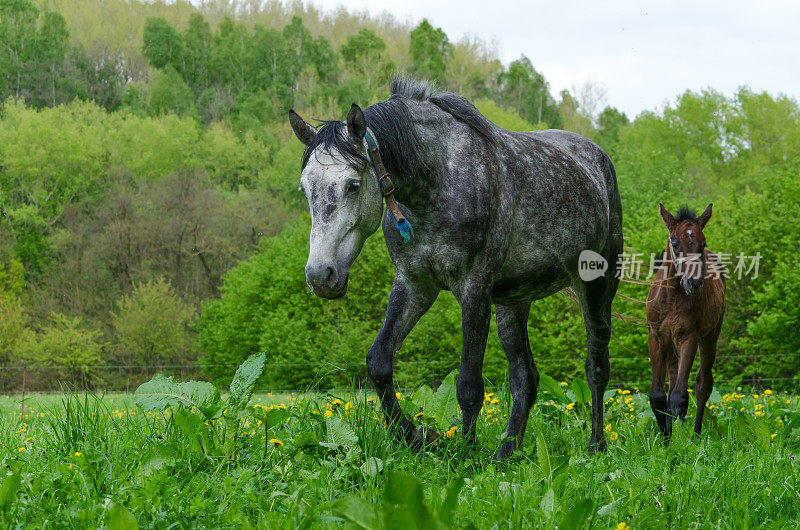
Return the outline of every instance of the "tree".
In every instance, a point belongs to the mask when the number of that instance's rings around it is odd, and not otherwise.
[[[36,20],[38,16],[38,10],[30,0],[0,0],[0,47],[2,51],[0,55],[0,75],[3,79],[2,94],[4,100],[7,94],[22,98],[23,77],[27,69],[27,63],[31,60],[37,38],[36,29]]]
[[[116,311],[112,312],[112,325],[118,353],[125,362],[135,363],[147,366],[160,366],[164,364],[177,364],[192,360],[192,342],[188,326],[194,315],[194,309],[179,298],[170,283],[162,278],[140,284],[136,284],[130,294],[122,297],[116,302]]]
[[[210,26],[201,14],[193,13],[189,20],[189,24],[183,35],[183,76],[186,82],[192,89],[197,96],[208,86],[210,79],[212,32]]]
[[[182,70],[183,64],[183,40],[180,34],[166,19],[152,17],[147,19],[144,29],[143,38],[143,52],[154,68],[164,68],[169,65],[178,70]]]
[[[99,363],[101,359],[102,350],[101,335],[99,331],[85,328],[80,317],[71,317],[54,312],[39,333],[26,333],[27,340],[20,346],[23,358],[38,366],[53,366],[67,368],[77,380],[85,387],[93,386],[95,379],[91,371],[91,367]]]
[[[613,107],[607,106],[599,115],[597,121],[597,132],[594,140],[611,156],[612,160],[615,158],[615,150],[619,139],[620,129],[630,124],[626,114]]]
[[[376,33],[366,28],[360,28],[357,34],[348,36],[340,50],[342,57],[347,67],[361,76],[368,91],[372,91],[377,76],[377,82],[384,83],[394,69],[394,65],[385,54],[386,44]]]
[[[150,87],[149,102],[149,114],[156,116],[171,113],[181,116],[195,113],[192,93],[178,72],[170,65],[164,70],[156,72]]]
[[[434,28],[426,18],[410,33],[410,48],[415,74],[440,83],[444,83],[447,60],[451,52],[451,45],[444,31],[440,28]]]
[[[536,71],[529,59],[524,55],[519,59],[510,63],[508,69],[500,74],[500,90],[501,100],[515,109],[524,118],[534,123],[545,123],[554,128],[560,127],[561,123],[558,108],[549,92],[549,86],[543,75]]]

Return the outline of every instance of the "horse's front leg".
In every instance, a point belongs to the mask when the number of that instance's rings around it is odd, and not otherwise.
[[[490,291],[488,282],[474,280],[467,283],[455,293],[462,309],[462,334],[463,340],[461,361],[457,384],[457,399],[462,410],[464,435],[471,442],[476,441],[476,428],[477,418],[484,401],[484,389],[482,373],[483,362],[490,323],[491,311]]]
[[[386,312],[385,320],[377,337],[367,356],[367,367],[369,376],[380,399],[387,423],[392,428],[397,428],[402,438],[412,444],[430,443],[436,436],[436,432],[426,432],[421,428],[415,428],[413,421],[404,414],[396,396],[393,380],[393,361],[395,352],[400,349],[403,341],[414,326],[434,302],[438,293],[435,289],[425,289],[415,285],[398,275],[395,279]]]
[[[675,344],[678,357],[677,377],[674,383],[670,382],[669,406],[672,419],[684,420],[688,409],[688,380],[697,350],[697,340],[696,335],[692,334],[680,338]]]

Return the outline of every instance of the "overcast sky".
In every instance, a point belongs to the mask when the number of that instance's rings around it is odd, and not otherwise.
[[[399,19],[417,23],[424,17],[445,31],[452,42],[468,34],[496,43],[503,62],[507,63],[525,54],[551,84],[554,95],[561,89],[591,81],[605,85],[608,102],[633,117],[642,110],[660,108],[686,89],[697,90],[711,86],[729,95],[741,84],[758,91],[782,92],[797,99],[800,94],[800,2],[752,0],[704,1],[672,1],[614,0],[583,2],[568,0],[521,2],[506,0],[473,0],[451,1],[420,0],[313,0],[313,4],[324,9],[345,5],[349,10],[367,10],[372,13],[389,12]]]

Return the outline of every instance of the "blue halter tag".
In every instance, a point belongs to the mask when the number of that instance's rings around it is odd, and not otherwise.
[[[387,206],[394,218],[396,226],[403,239],[404,243],[408,242],[414,235],[413,227],[407,219],[402,214],[393,195],[394,186],[388,173],[383,165],[379,152],[377,143],[370,132],[366,130],[365,139],[368,145],[368,153],[374,170],[378,179],[379,187],[384,198]]]

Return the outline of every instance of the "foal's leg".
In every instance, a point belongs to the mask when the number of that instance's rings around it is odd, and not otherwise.
[[[719,325],[714,331],[699,340],[699,345],[701,360],[700,367],[696,376],[696,385],[695,389],[697,401],[697,410],[694,431],[697,436],[701,435],[702,421],[706,405],[713,388],[713,378],[712,369],[716,355],[716,347],[720,329]]]
[[[688,394],[688,380],[697,350],[697,338],[693,335],[689,335],[681,339],[676,345],[676,349],[678,352],[678,363],[677,378],[674,383],[670,382],[669,408],[672,416],[683,421],[687,413],[689,397]]]
[[[525,303],[518,306],[496,306],[496,318],[500,340],[506,354],[509,363],[510,387],[513,400],[512,408],[507,427],[506,436],[509,440],[502,445],[497,456],[499,460],[509,455],[522,444],[530,409],[536,400],[539,374],[532,357],[527,329],[527,323],[530,310],[530,303]]]
[[[461,362],[457,382],[457,399],[462,410],[464,434],[468,441],[476,441],[476,423],[484,398],[484,387],[482,373],[483,362],[490,323],[491,309],[490,289],[488,280],[469,278],[454,292],[462,310],[462,334],[463,338]]]
[[[369,376],[381,401],[382,406],[388,425],[399,427],[401,436],[409,443],[428,443],[436,437],[436,433],[428,432],[426,437],[422,428],[414,428],[414,423],[403,412],[397,399],[393,383],[393,361],[395,352],[400,348],[402,342],[414,326],[435,301],[438,291],[422,289],[408,282],[398,275],[394,282],[382,327],[367,356],[367,366]]]
[[[649,352],[651,364],[652,376],[651,390],[649,396],[650,404],[660,430],[665,437],[667,436],[668,409],[667,394],[665,393],[664,386],[666,374],[668,348],[671,349],[671,344],[667,343],[660,338],[657,331],[653,329],[649,329]]]
[[[678,365],[679,361],[678,354],[672,342],[670,342],[665,353],[667,365],[668,383],[668,401],[678,381]],[[667,404],[666,425],[666,429],[665,436],[668,442],[671,435],[673,421],[676,419],[672,414],[669,408],[669,404]]]
[[[611,303],[616,292],[619,281],[615,276],[605,276],[589,282],[578,281],[573,287],[581,303],[587,337],[588,350],[585,365],[585,371],[592,398],[592,431],[589,448],[589,452],[605,451],[606,445],[604,435],[603,404],[603,396],[609,380],[610,367],[608,346],[611,334]]]

